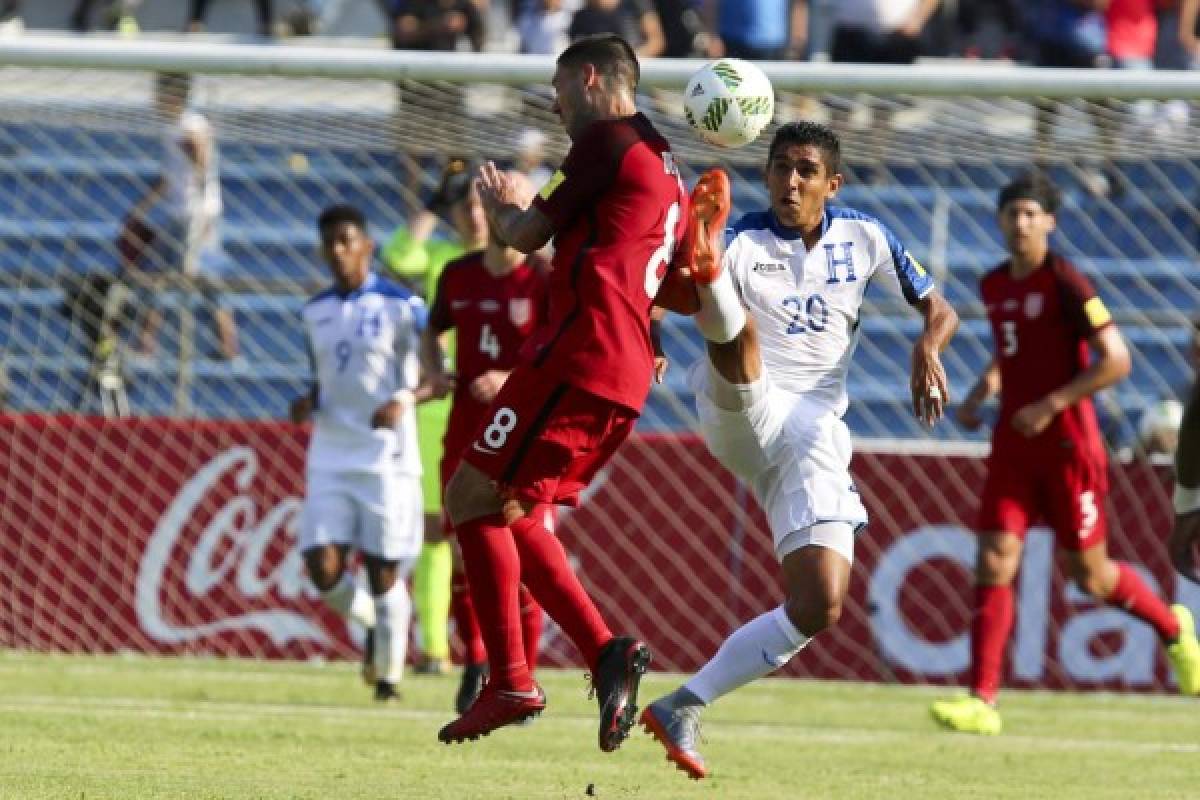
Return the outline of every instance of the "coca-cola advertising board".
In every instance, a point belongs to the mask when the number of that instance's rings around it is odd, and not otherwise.
[[[67,416],[2,416],[0,420],[0,645],[41,650],[212,654],[275,658],[356,658],[356,634],[321,604],[307,581],[295,546],[303,499],[305,429],[284,423],[178,421],[162,419],[112,420]],[[718,467],[696,437],[646,435],[632,438],[591,488],[580,508],[563,514],[558,532],[613,628],[641,636],[651,644],[657,667],[683,671],[696,669],[738,624],[776,605],[782,597],[768,533],[751,495]],[[872,519],[858,544],[850,599],[839,626],[820,637],[786,668],[786,674],[849,679],[954,683],[967,669],[974,536],[970,532],[985,465],[980,456],[859,451],[852,469]],[[1168,688],[1170,679],[1151,630],[1117,610],[1096,604],[1063,582],[1054,566],[1052,536],[1038,528],[1030,533],[1016,590],[1018,618],[1009,652],[1009,683],[1027,686]],[[1110,547],[1115,555],[1143,565],[1145,575],[1171,597],[1200,610],[1200,588],[1172,576],[1161,546],[1171,522],[1167,472],[1142,464],[1114,464]],[[550,624],[543,639],[543,664],[576,664],[575,653]]]

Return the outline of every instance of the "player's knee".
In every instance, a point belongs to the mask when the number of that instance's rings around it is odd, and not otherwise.
[[[336,586],[341,577],[341,566],[335,552],[331,552],[329,548],[318,548],[307,549],[304,554],[305,565],[309,576],[315,588],[321,592],[327,592]]]
[[[785,606],[789,618],[799,631],[810,637],[836,625],[842,613],[842,598],[829,594],[821,593],[802,597],[789,598]]]
[[[980,540],[976,563],[976,571],[977,581],[983,585],[1004,585],[1010,583],[1015,575],[1020,559],[1020,544],[1016,537],[1004,536],[983,536]]]

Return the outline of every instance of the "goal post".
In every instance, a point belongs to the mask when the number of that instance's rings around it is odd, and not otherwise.
[[[291,551],[302,479],[303,435],[280,420],[309,380],[298,310],[327,279],[317,253],[315,218],[326,205],[348,201],[364,209],[380,250],[424,208],[450,156],[515,162],[524,143],[542,139],[544,166],[557,163],[570,145],[552,108],[552,59],[506,54],[408,53],[389,50],[28,36],[0,42],[0,350],[5,375],[0,554],[12,601],[0,608],[0,643],[45,648],[184,650],[293,657],[351,652],[346,632],[321,616],[320,635],[286,614],[314,607]],[[1114,451],[1134,447],[1145,411],[1181,394],[1191,377],[1192,322],[1200,297],[1200,161],[1195,119],[1200,75],[1161,72],[1046,70],[940,62],[903,68],[763,62],[778,95],[776,123],[806,117],[831,123],[842,138],[847,181],[838,201],[877,217],[928,267],[964,322],[944,357],[954,398],[963,396],[993,350],[976,284],[1003,256],[993,205],[1000,186],[1036,161],[1066,192],[1053,244],[1091,276],[1132,348],[1134,374],[1097,403]],[[929,432],[913,419],[907,394],[910,351],[921,321],[902,301],[871,288],[851,369],[848,422],[861,447],[854,468],[875,525],[860,541],[852,606],[824,652],[793,668],[798,674],[950,681],[960,668],[972,510],[982,473],[983,437],[945,421]],[[704,352],[692,322],[669,316],[663,331],[671,366],[665,384],[654,387],[636,438],[602,479],[588,507],[567,516],[563,533],[603,607],[657,645],[667,668],[692,669],[734,626],[778,596],[767,536],[749,495],[717,468],[699,444],[687,370]],[[158,180],[166,119],[155,98],[156,74],[191,75],[189,106],[210,121],[221,192],[220,251],[204,281],[163,282],[114,294],[130,212]],[[1094,616],[1070,591],[1035,569],[1022,585],[1028,614],[1018,677],[1032,684],[1162,686],[1163,665],[1133,663],[1125,644],[1143,633]],[[746,149],[718,151],[691,133],[683,119],[680,91],[700,60],[643,62],[639,106],[671,141],[689,181],[711,165],[730,171],[737,214],[768,205],[762,174],[771,129]],[[1163,588],[1190,602],[1158,551],[1170,507],[1162,470],[1135,459],[1113,469],[1114,549],[1145,562]],[[42,574],[49,560],[68,553],[57,590],[99,582],[98,594],[124,604],[126,634],[106,628],[101,611],[56,614]],[[152,358],[133,355],[151,305],[163,315]],[[224,359],[217,313],[228,313],[236,326],[242,358]],[[1087,664],[1055,648],[1077,640],[1091,644]],[[1048,570],[1043,539],[1035,539],[1033,563]],[[119,485],[116,477],[149,480],[143,493]],[[569,648],[547,641],[558,664],[572,657]],[[83,519],[82,544],[72,552],[70,535]],[[454,237],[443,221],[434,239]]]

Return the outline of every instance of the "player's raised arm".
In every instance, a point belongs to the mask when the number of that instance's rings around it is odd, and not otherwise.
[[[924,329],[913,347],[910,386],[914,413],[925,425],[932,425],[943,416],[945,408],[950,399],[947,377],[939,356],[957,329],[959,321],[958,315],[936,288],[920,299],[915,305],[924,318]]]
[[[535,252],[547,244],[555,232],[553,221],[532,204],[532,198],[522,190],[521,185],[489,160],[481,167],[477,186],[492,232],[503,242],[526,254]]]

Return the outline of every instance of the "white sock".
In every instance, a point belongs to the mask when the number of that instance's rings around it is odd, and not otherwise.
[[[684,685],[686,689],[707,704],[756,679],[764,676],[784,666],[810,639],[794,627],[782,605],[746,623],[727,638],[713,658]]]
[[[374,663],[379,680],[395,684],[401,680],[405,663],[412,610],[411,601],[405,581],[401,577],[390,590],[374,598],[374,609],[376,618]]]
[[[766,396],[767,390],[766,381],[761,377],[750,384],[739,384],[728,381],[717,369],[710,360],[706,360],[708,372],[707,394],[712,402],[717,408],[727,411],[740,412],[755,405]]]
[[[376,622],[375,606],[370,594],[355,581],[348,573],[344,573],[339,581],[332,589],[321,593],[321,597],[325,604],[343,618],[351,620],[367,628],[374,627]]]
[[[729,343],[744,329],[746,322],[746,314],[731,278],[729,270],[724,269],[715,282],[708,286],[697,284],[696,288],[700,301],[700,307],[693,318],[705,339],[717,343]]]

